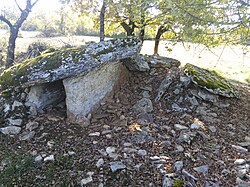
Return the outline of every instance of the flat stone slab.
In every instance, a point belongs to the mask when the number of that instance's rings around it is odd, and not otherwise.
[[[214,94],[220,95],[226,97],[234,97],[239,98],[239,95],[234,87],[230,83],[229,81],[228,81],[224,78],[213,71],[209,71],[207,70],[188,63],[187,63],[184,68],[184,72],[186,75],[191,77],[191,81],[200,87],[201,87]]]
[[[74,76],[78,76],[83,75],[94,69],[99,67],[108,62],[123,60],[123,59],[136,57],[140,50],[141,46],[141,42],[136,38],[126,38],[122,39],[117,39],[105,41],[77,48],[72,48],[50,52],[46,52],[39,56],[33,59],[30,59],[20,64],[17,64],[4,71],[0,76],[0,84],[2,87],[4,89],[17,86],[27,87],[44,83],[52,82]]]

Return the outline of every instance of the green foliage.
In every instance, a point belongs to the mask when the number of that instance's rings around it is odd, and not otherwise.
[[[184,184],[183,180],[179,179],[175,179],[173,183],[173,187],[183,187],[184,185]]]
[[[10,186],[19,185],[23,183],[26,183],[28,179],[31,183],[33,181],[34,177],[34,175],[32,175],[32,171],[34,170],[35,166],[33,160],[34,159],[30,156],[24,156],[13,153],[12,154],[6,155],[5,162],[6,160],[6,165],[0,173],[0,184],[4,185],[5,186]]]

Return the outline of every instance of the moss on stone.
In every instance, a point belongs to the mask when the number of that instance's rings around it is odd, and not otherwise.
[[[203,69],[188,63],[189,64],[186,64],[184,68],[184,72],[187,76],[191,76],[192,77],[192,81],[199,86],[204,88],[216,94],[219,94],[224,96],[228,96],[230,97],[234,95],[235,97],[236,95],[236,93],[233,87],[230,83],[230,82],[218,74],[214,71],[209,71],[205,69]]]
[[[184,185],[184,184],[183,180],[179,179],[175,179],[173,183],[173,187],[183,187]]]
[[[71,48],[65,49],[61,51],[57,50],[51,50],[52,52],[49,50],[44,52],[39,56],[35,58],[27,60],[22,63],[16,64],[8,69],[2,72],[0,76],[0,84],[1,84],[3,88],[7,88],[9,86],[16,86],[28,81],[28,75],[35,70],[38,70],[46,72],[55,69],[59,67],[65,62],[70,62],[77,63],[81,57],[84,52],[84,47],[79,47],[81,48]]]

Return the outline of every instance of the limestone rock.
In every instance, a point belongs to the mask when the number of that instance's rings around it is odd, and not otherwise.
[[[209,71],[205,69],[201,68],[198,67],[188,63],[189,64],[186,64],[184,68],[184,72],[186,75],[191,77],[192,82],[201,87],[212,93],[227,97],[236,97],[238,98],[239,96],[234,87],[225,79],[214,72]]]
[[[20,133],[21,129],[21,127],[13,126],[8,126],[6,127],[0,128],[0,132],[6,135],[15,135]]]
[[[166,57],[158,56],[145,56],[145,57],[148,62],[150,67],[155,68],[166,68],[179,67],[180,65],[180,61],[179,61],[175,59]]]
[[[157,91],[158,92],[156,97],[155,100],[156,102],[160,101],[160,100],[171,84],[172,82],[172,78],[170,76],[166,76],[161,83]]]
[[[125,64],[125,66],[131,71],[141,71],[139,72],[149,71],[150,69],[149,65],[148,64],[143,55],[140,54],[138,55],[134,58],[129,58],[121,61]]]
[[[136,38],[126,38],[122,39],[117,39],[105,41],[99,43],[91,44],[87,46],[76,48],[70,48],[63,50],[57,50],[53,52],[43,54],[33,59],[30,59],[20,64],[17,64],[4,71],[0,76],[0,83],[3,88],[7,88],[11,86],[21,85],[26,87],[43,83],[52,82],[74,76],[77,76],[85,74],[94,68],[97,68],[108,62],[117,61],[128,58],[136,57],[141,47],[141,42]]]
[[[118,170],[121,170],[126,168],[126,164],[125,166],[121,161],[118,161],[114,162],[110,162],[111,171],[114,172]]]
[[[133,107],[134,110],[138,113],[149,113],[153,111],[153,106],[152,101],[148,98],[143,98],[137,102]]]

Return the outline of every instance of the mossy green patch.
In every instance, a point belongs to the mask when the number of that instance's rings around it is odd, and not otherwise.
[[[183,180],[179,179],[175,179],[173,183],[173,187],[183,187],[184,185],[184,184]]]
[[[28,81],[28,77],[32,72],[41,71],[48,72],[61,66],[63,64],[61,63],[70,62],[77,63],[84,53],[85,51],[84,47],[79,47],[81,48],[70,48],[62,50],[46,51],[44,52],[39,56],[35,58],[27,60],[22,63],[16,64],[3,72],[0,76],[0,83],[3,89],[5,89],[9,87],[10,86],[16,86]]]
[[[187,76],[191,76],[192,77],[192,81],[199,86],[204,88],[213,93],[228,97],[238,97],[236,92],[234,88],[231,84],[231,83],[214,71],[209,71],[205,69],[201,68],[198,67],[188,63],[189,64],[186,64],[184,68],[184,72]]]

